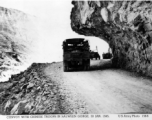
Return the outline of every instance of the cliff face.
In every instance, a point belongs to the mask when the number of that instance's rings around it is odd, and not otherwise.
[[[148,76],[152,76],[152,63],[151,65],[152,59],[152,15],[152,2],[148,1],[72,1],[73,6],[71,13],[71,26],[73,30],[74,31],[80,34],[82,34],[88,36],[95,36],[100,38],[104,40],[109,44],[112,49],[113,55],[114,55],[113,60],[113,66],[128,69],[133,71],[141,73]]]
[[[9,9],[1,7],[0,8],[0,78],[1,80],[0,81],[6,81],[11,74],[15,73],[24,68],[21,68],[24,64],[29,62],[29,57],[33,50],[35,43],[36,45],[37,35],[36,26],[34,21],[36,21],[36,18],[32,16],[28,15],[24,13],[13,9]]]

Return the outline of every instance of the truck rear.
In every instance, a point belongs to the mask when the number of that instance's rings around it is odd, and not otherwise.
[[[100,61],[100,56],[98,52],[90,51],[90,59],[94,59],[94,57],[97,61],[98,58]]]
[[[90,66],[90,49],[89,42],[86,40],[82,38],[75,38],[71,39],[66,39],[63,43],[63,65],[64,71],[69,71],[71,69],[78,69],[89,70]]]

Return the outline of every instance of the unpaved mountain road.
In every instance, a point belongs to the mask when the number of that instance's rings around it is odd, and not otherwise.
[[[83,114],[81,113],[98,114],[110,114],[129,113],[131,114],[152,113],[152,82],[150,79],[143,77],[138,76],[126,71],[118,69],[112,69],[107,67],[110,67],[110,62],[108,61],[101,61],[97,60],[99,61],[91,61],[91,65],[92,70],[88,71],[79,71],[67,72],[63,72],[63,69],[62,62],[53,64],[52,65],[47,67],[45,70],[46,75],[56,83],[59,87],[61,94],[60,98],[62,98],[61,103],[61,109],[66,113],[72,113],[77,114],[75,113]]]

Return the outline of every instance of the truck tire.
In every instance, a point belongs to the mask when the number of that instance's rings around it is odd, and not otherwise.
[[[86,66],[84,66],[83,69],[83,71],[86,71]]]
[[[67,66],[66,70],[67,68],[67,71],[69,71],[69,67]]]
[[[66,70],[66,66],[63,67],[64,72],[68,71]]]
[[[88,64],[87,69],[87,71],[90,70],[90,66]]]
[[[87,71],[90,69],[90,68],[91,67],[87,65],[83,67],[85,68],[82,70]]]
[[[67,66],[64,66],[64,72],[67,72],[69,70]]]

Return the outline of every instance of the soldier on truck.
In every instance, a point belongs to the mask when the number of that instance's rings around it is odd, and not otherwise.
[[[90,48],[88,40],[86,40],[83,38],[73,38],[71,39],[67,39],[64,41],[63,42],[63,68],[65,72],[70,70],[71,69],[76,69],[80,68],[84,70],[89,70],[90,66]]]

